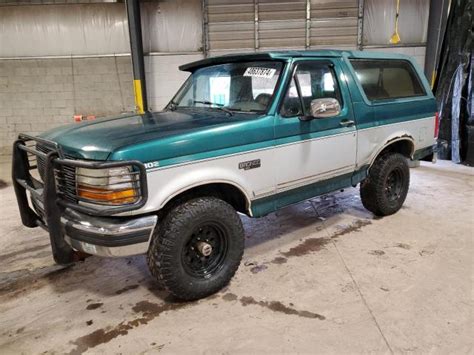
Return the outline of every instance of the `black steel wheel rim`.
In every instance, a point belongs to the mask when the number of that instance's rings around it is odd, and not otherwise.
[[[386,182],[385,192],[388,199],[391,202],[397,201],[400,197],[403,189],[403,173],[401,169],[397,168],[392,170],[388,176]]]
[[[224,265],[228,249],[228,237],[226,231],[220,224],[213,222],[204,222],[194,229],[188,237],[182,252],[182,261],[185,271],[190,275],[197,278],[209,278],[221,269]],[[210,246],[212,250],[208,256],[202,253],[202,245]]]

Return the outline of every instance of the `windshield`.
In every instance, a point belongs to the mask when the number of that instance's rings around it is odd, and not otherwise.
[[[275,88],[283,66],[282,62],[270,61],[260,61],[256,62],[232,63],[211,66],[198,69],[191,75],[168,107],[169,109],[185,108],[220,109],[229,112],[233,111],[252,112],[266,112],[274,93]]]

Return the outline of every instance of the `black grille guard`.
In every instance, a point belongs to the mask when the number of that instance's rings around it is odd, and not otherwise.
[[[95,216],[109,216],[138,209],[144,206],[148,197],[145,165],[139,161],[124,161],[102,162],[66,159],[57,143],[21,133],[13,145],[12,180],[23,225],[30,228],[41,227],[49,231],[54,260],[59,264],[68,264],[75,261],[75,251],[64,241],[64,233],[60,218],[63,212],[67,208]],[[98,169],[131,166],[139,172],[139,182],[140,198],[135,202],[130,204],[110,207],[95,208],[88,205],[82,205],[60,198],[57,189],[55,169],[60,169],[61,165],[77,168],[83,168]],[[43,182],[33,177],[29,171],[37,167],[31,166],[28,158],[28,154],[41,158],[44,162]],[[42,218],[31,208],[28,200],[27,191],[31,194],[32,199],[42,202],[44,210],[44,217]],[[50,152],[46,153],[25,144],[30,141],[41,144],[50,148]]]

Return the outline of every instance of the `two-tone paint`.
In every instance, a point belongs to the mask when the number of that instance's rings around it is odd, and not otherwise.
[[[231,116],[214,111],[183,110],[122,116],[67,126],[45,133],[42,137],[58,142],[66,154],[75,158],[93,160],[140,160],[146,164],[149,196],[146,206],[128,214],[140,214],[159,211],[173,198],[195,187],[218,183],[235,187],[245,197],[247,213],[252,216],[262,216],[279,208],[317,195],[356,184],[365,178],[372,163],[380,152],[389,145],[399,141],[407,142],[412,157],[417,152],[427,151],[434,143],[434,132],[436,104],[427,81],[418,65],[409,57],[401,55],[347,51],[310,51],[306,52],[282,52],[212,58],[181,67],[185,70],[193,71],[200,67],[232,61],[274,60],[285,62],[285,66],[267,114],[237,113]],[[302,121],[297,117],[287,118],[280,116],[280,106],[297,63],[307,60],[332,62],[342,94],[341,113],[336,117]],[[349,62],[350,58],[404,59],[410,62],[421,79],[426,95],[420,97],[372,102],[367,99]],[[240,169],[241,163],[259,160],[259,166],[252,169]],[[340,125],[345,121],[354,121],[355,125]]]

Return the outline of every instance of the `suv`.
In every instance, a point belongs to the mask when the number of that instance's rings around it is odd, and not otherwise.
[[[244,231],[238,212],[253,217],[260,217],[286,206],[323,194],[359,184],[363,206],[376,215],[385,216],[397,212],[405,200],[409,185],[408,159],[434,158],[434,146],[438,131],[438,119],[435,100],[426,79],[412,58],[400,55],[349,51],[324,50],[320,51],[293,51],[224,56],[205,59],[179,67],[191,74],[163,112],[126,115],[64,126],[33,137],[22,133],[14,144],[13,163],[13,181],[23,224],[28,227],[41,226],[49,231],[54,259],[61,264],[72,263],[82,253],[104,256],[122,256],[146,253],[149,269],[159,283],[180,299],[193,300],[215,293],[227,284],[239,266],[244,251]]]

